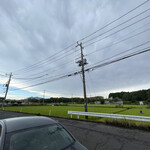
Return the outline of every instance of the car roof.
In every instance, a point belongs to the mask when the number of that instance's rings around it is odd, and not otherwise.
[[[52,119],[48,118],[49,117],[35,116],[30,116],[28,117],[24,117],[10,118],[2,120],[4,123],[6,127],[6,131],[7,133],[10,132],[21,130],[30,128],[35,127],[47,125],[54,124],[58,123]]]

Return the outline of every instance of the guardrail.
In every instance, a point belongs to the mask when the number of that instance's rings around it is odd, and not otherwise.
[[[72,117],[72,115],[77,115],[78,120],[79,118],[79,116],[87,116],[100,117],[107,118],[122,119],[130,120],[141,121],[150,122],[150,117],[142,116],[127,115],[113,114],[102,113],[88,112],[73,111],[68,111],[68,114],[71,115],[71,119]]]

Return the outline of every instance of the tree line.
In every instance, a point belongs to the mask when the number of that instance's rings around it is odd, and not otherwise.
[[[56,97],[52,97],[50,98],[44,99],[44,102],[47,103],[84,103],[84,99],[79,97],[68,98],[66,97],[58,97],[60,98]],[[87,99],[89,103],[94,103],[96,101],[101,101],[99,102],[104,103],[104,97],[100,96],[95,96],[97,97],[93,97],[87,98]],[[38,102],[42,103],[43,101],[43,99],[38,100],[33,98],[28,99],[29,102]]]
[[[120,99],[124,101],[129,101],[133,102],[140,101],[145,101],[150,102],[150,89],[146,90],[142,90],[130,92],[121,92],[111,93],[109,94],[109,98],[116,99]]]

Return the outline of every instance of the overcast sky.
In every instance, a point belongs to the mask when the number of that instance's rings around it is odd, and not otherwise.
[[[139,50],[150,47],[150,19],[149,17],[142,19],[150,14],[149,8],[150,2],[146,3],[134,11],[123,17],[117,21],[82,41],[81,39],[101,28],[129,11],[144,2],[143,0],[138,0],[134,1],[128,0],[59,0],[4,0],[0,0],[0,74],[3,75],[12,73],[13,74],[10,86],[10,91],[8,94],[8,98],[17,99],[33,96],[43,96],[43,91],[46,90],[46,97],[55,96],[66,96],[68,97],[83,96],[82,80],[81,75],[77,75],[38,86],[33,87],[20,90],[18,89],[39,83],[48,81],[64,74],[81,70],[81,69],[76,62],[80,59],[80,51],[76,44],[62,51],[64,48],[78,41],[83,43],[85,57],[88,63],[87,68],[96,63],[126,50],[131,49],[130,53]],[[132,91],[150,88],[150,52],[142,54],[86,73],[86,78],[87,96],[97,96],[99,95],[107,97],[110,92],[123,91]],[[2,86],[8,81],[8,76],[4,77],[0,76],[0,96],[4,96],[5,87]],[[128,22],[127,20],[141,13],[143,13]],[[87,46],[87,45],[96,40],[100,40],[94,44]],[[102,35],[93,40],[92,39],[98,35]],[[26,78],[24,79],[14,79],[16,78]],[[111,34],[117,31],[119,31],[115,34]],[[24,69],[24,68],[31,66],[30,68]],[[122,56],[130,52],[118,56]]]

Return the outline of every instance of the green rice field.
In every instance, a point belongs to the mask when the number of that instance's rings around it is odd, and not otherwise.
[[[12,111],[28,113],[44,115],[49,115],[49,112],[51,112],[51,116],[62,117],[66,118],[70,118],[70,115],[68,115],[67,111],[84,111],[84,105],[82,104],[70,104],[67,106],[17,106],[5,107],[5,110],[8,111]],[[116,105],[99,105],[89,104],[88,107],[88,112],[94,112],[105,113],[120,114],[129,115],[146,116],[150,116],[150,109],[148,109],[146,105],[124,105],[123,108],[116,108]],[[102,122],[109,118],[91,117],[89,117],[89,120],[97,121],[101,121]],[[132,122],[139,123],[137,124],[142,123],[142,124],[145,122],[130,121]],[[80,116],[80,119],[84,119],[84,116]],[[75,115],[73,115],[73,118],[77,118],[77,116]],[[145,114],[140,114],[140,112],[141,111]]]

